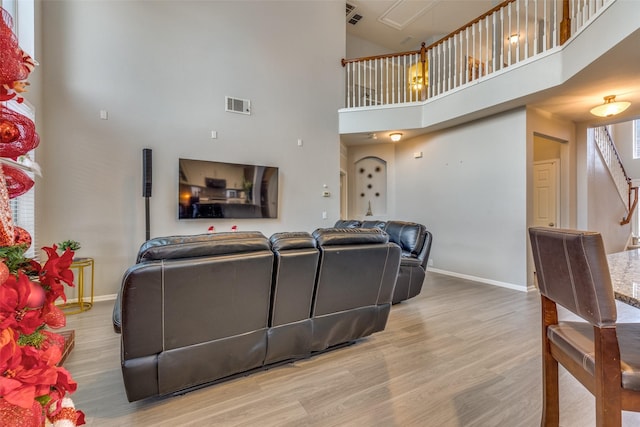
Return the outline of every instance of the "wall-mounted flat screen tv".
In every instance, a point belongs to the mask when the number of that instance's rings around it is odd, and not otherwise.
[[[278,212],[278,167],[230,163],[213,161],[184,159],[179,159],[179,193],[178,197],[179,211],[179,219],[216,218],[277,218]]]

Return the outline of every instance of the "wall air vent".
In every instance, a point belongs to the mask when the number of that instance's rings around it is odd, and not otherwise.
[[[362,15],[355,13],[348,21],[349,24],[356,25],[363,17]]]
[[[225,96],[225,111],[230,112],[239,113],[249,115],[251,114],[250,100],[236,98]]]

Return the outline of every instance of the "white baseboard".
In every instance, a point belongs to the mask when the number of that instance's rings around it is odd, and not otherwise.
[[[454,272],[429,267],[428,271],[436,273],[459,278],[478,282],[519,291],[524,292],[528,292],[537,289],[533,286],[525,287],[505,282],[497,281],[492,279],[488,279]]]
[[[109,301],[115,301],[117,294],[110,294],[108,295],[94,296],[93,300],[94,302]],[[67,303],[74,303],[78,302],[77,296],[76,298],[69,298],[67,299]],[[90,301],[90,297],[84,296],[82,301],[86,302]]]

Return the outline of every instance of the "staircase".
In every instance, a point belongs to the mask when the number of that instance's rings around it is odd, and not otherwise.
[[[624,225],[629,224],[638,203],[638,187],[633,185],[631,179],[626,172],[611,136],[607,126],[602,126],[593,129],[593,138],[608,169],[614,182],[620,196],[627,209],[627,213],[625,217],[621,219],[620,225]]]

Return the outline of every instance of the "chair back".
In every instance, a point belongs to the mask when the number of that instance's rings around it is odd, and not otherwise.
[[[615,324],[617,315],[614,295],[607,260],[601,235],[595,232],[538,227],[531,227],[529,232],[539,290],[541,294],[564,307],[592,324],[600,327]]]

